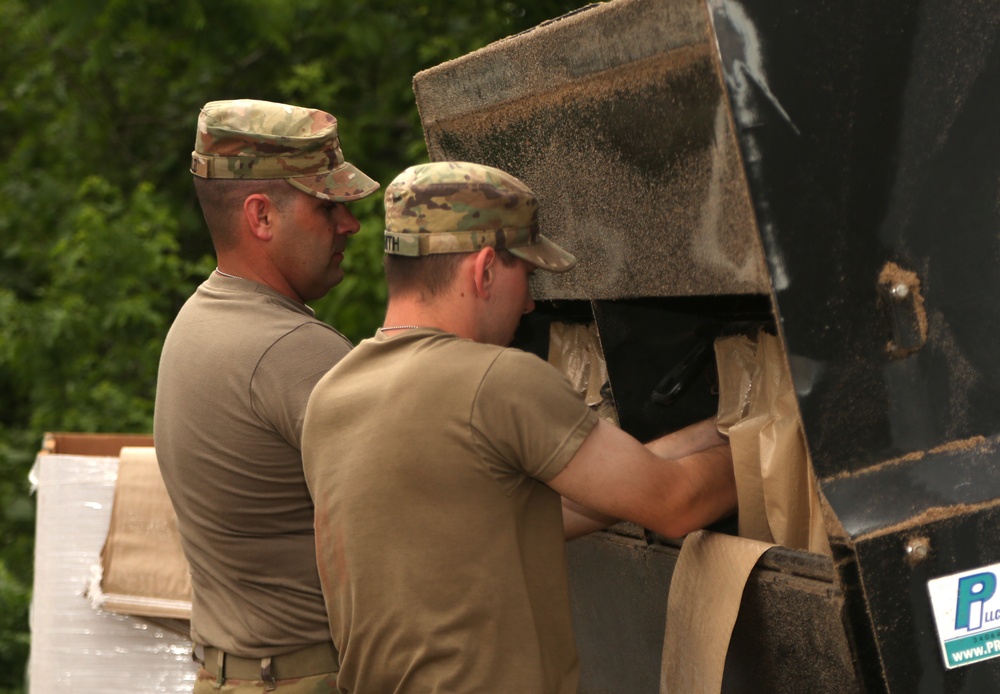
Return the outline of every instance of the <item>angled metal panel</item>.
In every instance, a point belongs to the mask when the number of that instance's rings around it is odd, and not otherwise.
[[[759,0],[709,0],[720,57],[799,400],[806,436],[822,491],[840,527],[833,536],[844,567],[857,560],[864,607],[882,671],[882,683],[889,691],[980,692],[1000,689],[1000,659],[946,671],[926,585],[931,579],[998,563],[1000,487],[996,452],[1000,415],[1000,353],[995,349],[1000,311],[995,299],[1000,285],[1000,128],[1000,3],[926,0],[871,3],[858,0],[796,4]]]

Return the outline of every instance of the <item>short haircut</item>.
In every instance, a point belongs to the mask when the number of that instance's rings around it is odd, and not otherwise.
[[[384,267],[388,292],[390,297],[396,297],[408,294],[417,294],[425,301],[442,293],[453,282],[460,264],[471,253],[449,253],[414,257],[386,254],[384,258]],[[503,265],[509,267],[517,263],[517,257],[506,249],[497,250],[497,255]]]
[[[256,193],[265,194],[279,210],[297,191],[284,179],[208,179],[194,176],[194,187],[207,225],[216,249],[231,247],[236,241],[237,220],[242,212],[243,201],[249,196]]]

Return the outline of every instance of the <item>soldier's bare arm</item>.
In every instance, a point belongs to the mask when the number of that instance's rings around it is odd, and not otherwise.
[[[736,492],[731,453],[728,444],[715,445],[682,457],[667,459],[655,454],[628,434],[609,423],[600,421],[562,472],[549,481],[549,485],[571,503],[563,505],[565,531],[568,538],[598,529],[607,520],[622,519],[631,521],[669,537],[679,537],[729,515],[736,510]]]

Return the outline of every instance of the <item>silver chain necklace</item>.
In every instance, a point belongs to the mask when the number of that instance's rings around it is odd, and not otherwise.
[[[387,331],[409,329],[419,329],[421,326],[411,325],[404,325],[400,326],[394,326],[380,327],[379,330],[383,332]]]
[[[237,279],[245,281],[250,281],[245,278],[238,276],[226,273],[222,271],[216,266],[215,272],[223,276],[230,278]]]

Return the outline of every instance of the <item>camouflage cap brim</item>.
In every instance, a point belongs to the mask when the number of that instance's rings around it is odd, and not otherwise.
[[[291,185],[304,192],[320,198],[333,201],[344,202],[362,199],[374,193],[379,190],[380,184],[369,177],[352,164],[345,162],[341,167],[329,173],[313,176],[290,178],[286,179]]]
[[[536,243],[529,245],[513,247],[507,249],[514,255],[525,260],[538,268],[552,272],[561,273],[572,269],[578,262],[576,257],[544,236],[538,235]]]

